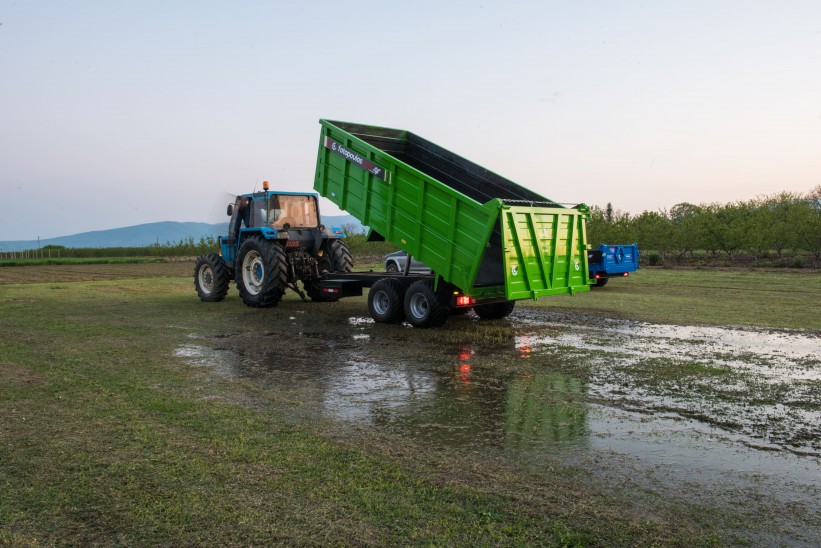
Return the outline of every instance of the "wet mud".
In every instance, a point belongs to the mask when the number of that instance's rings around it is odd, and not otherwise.
[[[539,471],[549,462],[650,505],[671,504],[726,510],[735,516],[725,524],[733,539],[768,544],[821,545],[821,336],[811,332],[664,325],[554,313],[521,306],[508,320],[481,323],[472,315],[451,319],[445,329],[430,331],[380,325],[360,315],[362,308],[339,305],[326,310],[308,305],[278,312],[277,328],[265,333],[189,334],[175,354],[206,374],[250,383],[271,395],[265,405],[277,405],[296,421],[326,421],[355,432],[372,432],[396,436],[427,449],[478,454]]]

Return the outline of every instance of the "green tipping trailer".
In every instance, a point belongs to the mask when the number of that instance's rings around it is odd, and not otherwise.
[[[482,317],[502,317],[510,313],[515,300],[561,294],[572,294],[589,289],[585,221],[588,217],[588,208],[582,204],[568,208],[525,188],[408,131],[322,119],[314,190],[370,227],[369,239],[389,241],[430,267],[436,273],[432,280],[390,281],[391,288],[406,293],[417,282],[430,286],[441,302],[429,304],[446,311],[425,322],[414,322],[413,307],[403,306],[407,318],[414,326],[427,327],[444,321],[440,316],[470,306]],[[444,295],[456,295],[462,299],[448,303]]]

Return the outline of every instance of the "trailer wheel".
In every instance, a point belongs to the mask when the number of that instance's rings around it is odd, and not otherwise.
[[[601,277],[601,278],[596,279],[596,283],[594,287],[602,287],[606,285],[609,279],[610,278],[605,277]]]
[[[484,320],[492,320],[505,318],[511,314],[515,305],[515,301],[506,301],[506,302],[478,305],[474,306],[474,310],[479,317]]]
[[[230,280],[228,269],[219,256],[214,253],[209,253],[198,258],[194,272],[194,284],[198,295],[203,302],[218,302],[223,300],[228,291]]]
[[[433,282],[429,280],[419,280],[410,285],[405,295],[404,308],[406,319],[412,326],[420,328],[438,327],[444,324],[449,315],[449,307],[440,301],[433,289]]]
[[[279,244],[255,236],[249,238],[241,245],[237,258],[236,282],[241,298],[246,305],[259,308],[276,306],[280,301],[287,286],[287,258],[282,248]]]
[[[372,285],[368,294],[368,306],[371,317],[378,323],[394,324],[400,323],[405,319],[404,302],[404,289],[403,284],[396,280],[391,278],[382,278]]]

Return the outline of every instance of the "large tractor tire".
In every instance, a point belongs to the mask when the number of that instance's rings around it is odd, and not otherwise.
[[[287,258],[281,246],[277,243],[255,236],[249,238],[241,245],[236,262],[236,282],[241,298],[246,305],[259,308],[276,306],[280,301],[287,286]]]
[[[318,269],[320,276],[327,272],[351,272],[353,267],[353,260],[346,243],[341,240],[335,240],[326,248],[326,252],[318,259]],[[313,301],[322,302],[334,302],[338,300],[338,297],[330,296],[322,292],[320,287],[319,280],[303,280],[303,286],[308,295]]]
[[[474,309],[475,313],[483,320],[493,320],[505,318],[511,314],[515,305],[515,301],[507,301],[505,302],[488,304],[475,306]]]
[[[401,323],[405,318],[404,304],[405,286],[397,280],[392,278],[382,278],[372,285],[368,294],[368,306],[371,317],[378,323],[394,324]]]
[[[223,300],[228,291],[230,280],[229,272],[219,255],[213,253],[209,253],[198,258],[194,272],[194,284],[198,295],[203,302],[218,302]]]
[[[330,255],[332,262],[334,272],[351,272],[353,269],[353,258],[345,241],[337,239],[332,242],[330,246]]]
[[[405,295],[404,304],[405,315],[407,320],[413,327],[422,328],[438,327],[444,324],[449,316],[449,307],[439,299],[439,297],[433,289],[433,280],[419,280],[410,285]]]

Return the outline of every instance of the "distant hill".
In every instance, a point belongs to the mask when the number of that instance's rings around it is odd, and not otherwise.
[[[77,234],[39,240],[40,247],[55,245],[71,248],[139,247],[157,244],[175,243],[190,237],[197,241],[204,237],[211,236],[215,237],[227,233],[227,223],[214,224],[195,222],[181,222],[165,221],[112,229],[86,232]],[[0,251],[19,251],[37,249],[38,245],[37,240],[19,240],[17,241],[0,241]],[[350,215],[342,216],[322,216],[323,223],[330,226],[353,225],[359,230],[364,230],[360,222]]]

